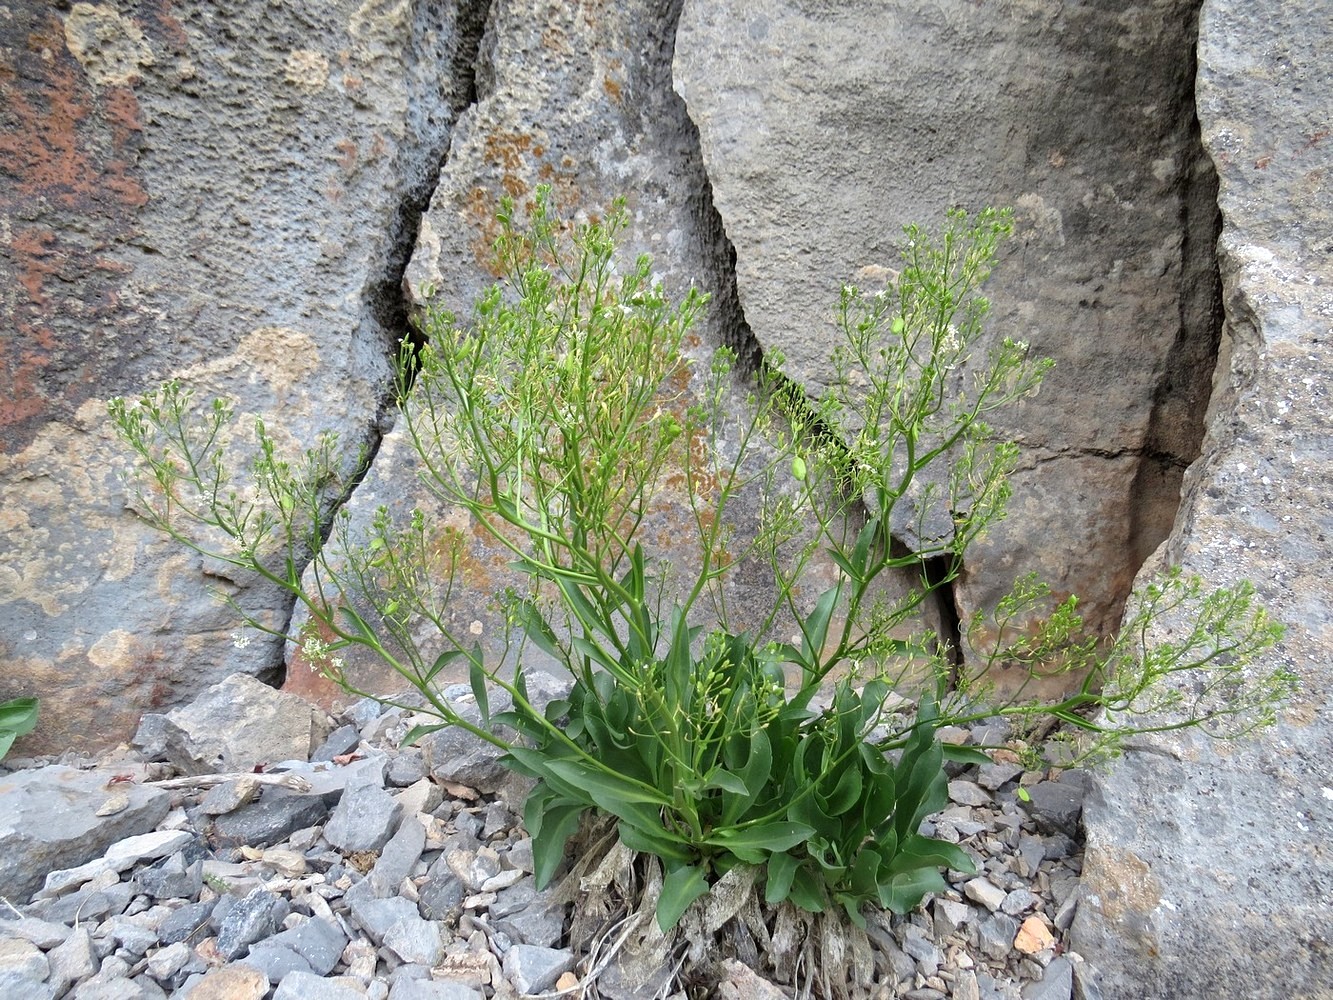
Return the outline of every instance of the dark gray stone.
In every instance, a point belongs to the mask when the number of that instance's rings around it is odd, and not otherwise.
[[[274,992],[272,1000],[365,1000],[365,992],[355,987],[301,972],[292,972],[285,977]]]
[[[289,973],[300,972],[315,975],[319,975],[305,958],[289,948],[274,944],[270,939],[254,943],[237,963],[249,965],[261,970],[271,982],[281,982]]]
[[[427,775],[423,752],[417,749],[404,749],[391,758],[386,774],[386,782],[393,787],[404,788],[410,786]]]
[[[261,887],[251,890],[246,896],[235,903],[221,920],[217,937],[217,948],[219,953],[229,960],[239,957],[249,946],[262,938],[272,935],[287,912],[288,905],[283,899]]]
[[[259,799],[230,813],[214,817],[205,828],[221,843],[243,845],[259,848],[277,845],[297,830],[323,822],[328,815],[328,805],[323,797],[315,793],[301,794],[278,788],[264,789]]]
[[[195,942],[209,935],[211,915],[218,902],[215,901],[190,903],[177,909],[165,919],[158,929],[160,939],[166,944],[187,941]]]
[[[1042,781],[1030,786],[1028,790],[1030,798],[1025,804],[1035,819],[1047,829],[1075,837],[1079,836],[1084,794],[1080,786],[1066,781]]]
[[[335,757],[349,753],[357,746],[361,739],[360,731],[355,725],[347,724],[333,731],[323,743],[310,757],[311,762],[330,761]]]
[[[157,899],[192,898],[197,896],[202,886],[202,859],[187,865],[183,853],[178,852],[150,867],[141,869],[136,872],[135,878],[144,892]]]

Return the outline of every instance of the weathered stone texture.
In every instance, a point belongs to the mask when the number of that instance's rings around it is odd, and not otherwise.
[[[372,440],[385,389],[396,294],[395,242],[410,242],[410,203],[433,173],[463,88],[439,69],[451,66],[465,35],[452,6],[421,3],[194,4],[126,3],[12,6],[0,22],[0,217],[0,305],[8,332],[0,345],[0,657],[0,697],[34,693],[44,698],[42,725],[22,746],[29,750],[124,738],[141,711],[183,699],[234,670],[259,673],[280,665],[281,650],[262,639],[239,651],[226,639],[237,622],[207,591],[219,585],[260,618],[281,628],[291,604],[272,589],[204,574],[198,560],[159,538],[126,509],[123,450],[106,430],[105,399],[139,392],[172,375],[207,395],[234,396],[243,429],[260,413],[295,447],[325,426],[342,432],[350,463],[358,443]]]
[[[904,224],[934,224],[949,206],[1012,205],[1017,229],[990,285],[994,335],[1010,335],[1058,362],[1038,398],[997,417],[996,424],[1023,444],[1026,464],[1015,477],[1014,513],[972,557],[958,593],[964,613],[989,606],[1019,573],[1039,569],[1058,591],[1079,593],[1092,626],[1111,627],[1136,568],[1168,530],[1183,467],[1195,455],[1213,353],[1215,207],[1195,197],[1210,181],[1190,119],[1195,0],[1162,0],[1148,5],[948,2],[918,5],[872,0],[827,5],[785,0],[686,0],[678,38],[675,83],[700,128],[704,160],[728,237],[736,246],[738,288],[746,319],[765,351],[782,350],[795,374],[816,394],[831,375],[827,360],[837,338],[835,310],[841,283],[872,283],[879,268],[894,266]]]
[[[1201,21],[1198,103],[1204,142],[1218,169],[1224,227],[1219,247],[1226,293],[1225,351],[1202,459],[1189,471],[1182,510],[1164,556],[1218,585],[1249,578],[1289,632],[1275,655],[1299,675],[1303,687],[1276,730],[1244,745],[1211,745],[1190,739],[1158,738],[1098,779],[1085,810],[1088,850],[1073,945],[1099,969],[1106,1000],[1135,997],[1190,998],[1222,995],[1267,998],[1333,995],[1333,946],[1327,922],[1333,875],[1326,834],[1333,824],[1333,733],[1326,708],[1333,693],[1330,565],[1333,561],[1333,420],[1328,401],[1333,359],[1333,141],[1327,111],[1333,104],[1333,75],[1327,57],[1327,18],[1309,7],[1266,1],[1206,0]]]

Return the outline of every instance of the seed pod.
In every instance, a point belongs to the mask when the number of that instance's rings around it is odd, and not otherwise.
[[[792,460],[791,469],[793,477],[799,481],[804,481],[807,473],[806,464],[804,460],[799,456],[794,456]]]

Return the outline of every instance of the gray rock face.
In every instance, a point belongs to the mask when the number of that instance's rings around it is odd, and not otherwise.
[[[1333,549],[1328,497],[1333,485],[1333,426],[1327,401],[1333,356],[1328,317],[1333,309],[1329,177],[1333,175],[1333,148],[1326,131],[1333,86],[1325,53],[1326,19],[1309,20],[1310,10],[1276,3],[1205,0],[1200,25],[1199,114],[1205,143],[1219,170],[1224,228],[1219,247],[1226,286],[1226,339],[1204,457],[1191,470],[1180,517],[1165,556],[1217,584],[1249,578],[1289,632],[1274,656],[1301,676],[1302,689],[1276,729],[1257,742],[1215,746],[1192,739],[1157,738],[1098,781],[1083,811],[1088,842],[1082,899],[1073,926],[1073,946],[1096,967],[1105,1000],[1152,995],[1168,1000],[1225,994],[1260,998],[1321,995],[1333,990],[1333,963],[1328,962],[1327,900],[1333,891],[1333,865],[1325,835],[1333,822],[1332,724],[1321,708],[1333,696],[1330,565]]]
[[[43,697],[42,726],[21,745],[31,752],[124,740],[144,709],[171,707],[232,672],[269,673],[281,663],[281,647],[260,635],[244,650],[230,642],[237,618],[209,593],[219,586],[257,617],[281,628],[291,601],[252,580],[234,579],[158,536],[125,507],[124,452],[106,427],[105,400],[177,377],[200,394],[237,397],[242,438],[259,414],[294,447],[325,427],[342,433],[349,472],[358,444],[373,441],[394,341],[401,332],[398,280],[415,217],[468,92],[481,4],[364,3],[360,0],[277,7],[261,0],[231,3],[222,17],[210,3],[142,5],[113,0],[98,4],[23,4],[0,24],[0,76],[7,113],[0,140],[0,201],[4,336],[0,345],[0,506],[7,513],[0,549],[0,657],[5,663],[2,697],[31,693]]]
[[[97,811],[110,795],[106,787],[112,773],[101,771],[85,772],[63,766],[0,776],[0,840],[6,847],[0,854],[0,897],[25,899],[41,886],[48,870],[75,867],[101,855],[114,841],[151,831],[169,812],[169,796],[164,792],[130,782],[121,790],[128,796],[129,806],[110,816],[97,816]]]
[[[962,614],[991,605],[1018,574],[1036,570],[1058,590],[1078,593],[1093,628],[1113,627],[1132,576],[1171,525],[1182,468],[1196,455],[1216,339],[1213,180],[1192,126],[1191,61],[1197,0],[1172,0],[1134,9],[1121,5],[978,4],[965,0],[916,5],[874,0],[815,5],[787,0],[685,0],[677,39],[674,81],[700,131],[703,156],[719,213],[736,251],[736,280],[745,318],[765,351],[782,350],[793,373],[816,395],[829,383],[839,289],[846,281],[872,288],[896,262],[903,224],[939,221],[949,206],[1008,205],[1015,210],[1016,232],[989,287],[993,333],[1029,342],[1034,353],[1058,362],[1038,397],[994,421],[1024,445],[1010,515],[973,554],[958,592]]]

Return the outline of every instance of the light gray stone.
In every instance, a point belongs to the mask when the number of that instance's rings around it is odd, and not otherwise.
[[[323,713],[298,696],[269,687],[248,674],[234,673],[201,693],[191,704],[167,712],[164,731],[167,759],[189,773],[207,772],[248,771],[256,766],[293,758],[306,759],[324,737],[327,727]]]
[[[1073,992],[1073,970],[1069,959],[1059,955],[1046,968],[1042,977],[1039,981],[1024,986],[1022,993],[1023,1000],[1070,1000]]]
[[[75,867],[101,855],[113,842],[151,831],[167,815],[170,799],[166,792],[131,782],[125,790],[130,805],[111,816],[95,815],[108,794],[105,787],[110,775],[101,771],[82,771],[59,765],[0,776],[0,840],[6,847],[0,854],[0,896],[22,901],[42,885],[45,875],[53,869]]]
[[[301,972],[291,972],[277,986],[272,1000],[365,1000],[366,993],[355,985],[355,981],[341,981],[337,978],[327,979]]]
[[[948,782],[948,794],[951,801],[962,805],[976,807],[993,805],[992,797],[981,787],[977,783],[961,779],[956,779]]]
[[[342,797],[330,816],[324,830],[324,838],[337,849],[346,853],[358,851],[379,851],[394,834],[402,813],[402,807],[383,788],[370,784],[350,788]]]
[[[19,938],[30,942],[45,951],[55,948],[70,936],[71,928],[63,924],[30,917],[23,917],[18,919],[0,920],[0,936]]]
[[[443,923],[424,920],[412,914],[399,920],[389,926],[383,933],[382,944],[406,962],[432,966],[438,964],[444,954]]]
[[[561,974],[573,968],[575,957],[569,949],[556,949],[523,944],[512,946],[503,958],[503,970],[507,979],[521,993],[537,993],[549,989]]]
[[[348,940],[340,927],[323,918],[313,918],[281,932],[266,940],[265,944],[279,945],[297,952],[310,966],[316,975],[327,976],[337,963]]]
[[[193,835],[185,831],[152,831],[123,839],[111,844],[101,857],[73,869],[59,869],[48,873],[38,898],[49,898],[61,895],[82,885],[107,872],[120,873],[132,867],[138,862],[169,856],[194,840]]]
[[[395,924],[403,920],[420,919],[416,905],[407,899],[397,896],[388,899],[366,898],[355,898],[349,901],[353,918],[377,945],[381,943],[386,932]]]
[[[400,979],[394,983],[389,992],[389,1000],[484,1000],[484,993],[461,984],[425,979]]]
[[[287,975],[297,972],[313,975],[318,975],[306,959],[289,948],[271,943],[268,939],[254,943],[246,952],[243,958],[238,959],[237,964],[248,965],[261,970],[270,982],[281,982]]]
[[[50,973],[49,963],[45,954],[28,940],[10,938],[0,938],[0,972],[7,972],[22,978],[37,981],[46,980]]]
[[[988,879],[980,877],[969,880],[964,887],[964,893],[968,898],[980,903],[992,912],[1000,908],[1006,896],[1006,892]]]

